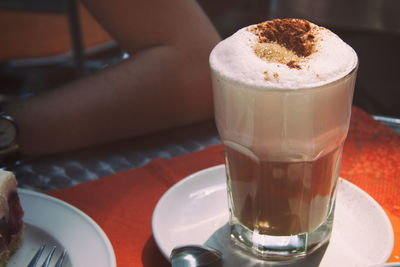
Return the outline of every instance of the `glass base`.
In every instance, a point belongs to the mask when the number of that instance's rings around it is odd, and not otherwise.
[[[231,240],[237,245],[249,252],[253,254],[258,258],[268,261],[292,261],[303,257],[311,253],[328,241],[331,235],[333,223],[334,211],[334,204],[327,219],[327,220],[311,233],[302,233],[297,235],[285,236],[277,236],[263,235],[249,229],[239,223],[230,222]]]

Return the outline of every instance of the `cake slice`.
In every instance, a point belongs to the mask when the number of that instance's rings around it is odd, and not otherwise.
[[[23,222],[22,220],[24,212],[20,204],[19,197],[17,191],[17,180],[12,172],[0,170],[0,267],[4,266],[7,262],[9,258],[18,248],[20,246],[20,242],[23,230]]]

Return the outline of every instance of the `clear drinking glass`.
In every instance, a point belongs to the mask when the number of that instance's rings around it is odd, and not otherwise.
[[[232,80],[222,75],[211,66],[213,86],[216,124],[225,150],[225,160],[230,217],[231,239],[238,245],[267,260],[289,260],[306,255],[328,241],[331,233],[335,206],[335,197],[343,145],[348,131],[357,66],[345,77],[321,86],[305,88],[289,89],[259,87]]]

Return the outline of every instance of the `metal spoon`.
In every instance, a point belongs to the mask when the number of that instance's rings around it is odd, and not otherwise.
[[[212,248],[200,245],[189,245],[177,247],[173,249],[170,256],[171,262],[173,267],[195,267],[202,266],[213,267],[222,266],[222,253],[219,251]]]

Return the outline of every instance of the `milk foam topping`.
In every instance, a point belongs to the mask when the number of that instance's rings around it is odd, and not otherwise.
[[[262,88],[299,89],[323,85],[344,77],[356,67],[358,60],[355,51],[335,34],[329,30],[304,20],[294,19],[283,19],[270,21],[242,28],[234,34],[221,42],[212,50],[210,57],[210,67],[222,77],[232,81]]]

